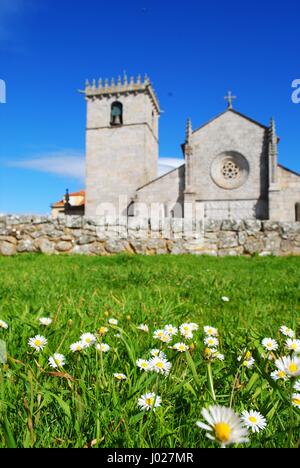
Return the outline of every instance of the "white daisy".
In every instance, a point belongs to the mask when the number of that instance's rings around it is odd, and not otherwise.
[[[300,408],[300,393],[293,393],[292,396],[292,405],[298,408]]]
[[[274,351],[278,349],[278,344],[275,339],[269,338],[264,338],[262,341],[262,346],[268,351]]]
[[[73,352],[78,352],[82,351],[85,347],[83,343],[80,341],[78,342],[76,342],[70,345],[70,350]]]
[[[192,322],[188,325],[190,325],[192,331],[197,331],[199,329],[199,325],[195,323]]]
[[[190,323],[185,323],[180,326],[180,332],[183,337],[187,339],[192,339],[193,337],[193,328]]]
[[[244,423],[247,428],[252,430],[252,432],[257,432],[257,433],[266,428],[267,422],[265,418],[259,412],[252,410],[248,411],[243,411],[241,415],[241,419]]]
[[[101,326],[98,331],[98,333],[97,331],[98,335],[103,336],[107,333],[109,329],[107,327],[103,326]]]
[[[184,343],[180,342],[180,343],[173,344],[175,345],[171,348],[180,352],[184,352],[188,350],[189,350],[189,346]]]
[[[292,339],[290,338],[286,340],[286,347],[289,351],[296,352],[294,353],[299,354],[300,352],[300,340],[296,339]]]
[[[29,339],[28,344],[29,346],[33,348],[37,351],[43,350],[47,343],[48,342],[46,338],[40,335],[36,335],[35,337]]]
[[[151,370],[164,375],[168,375],[172,366],[172,364],[165,359],[158,357],[153,357],[149,362],[149,363]]]
[[[213,336],[218,336],[218,330],[215,328],[211,326],[204,326],[204,332],[206,335]]]
[[[207,431],[206,436],[210,439],[218,442],[223,447],[230,444],[244,443],[249,441],[247,428],[243,427],[242,422],[237,414],[232,409],[221,406],[211,406],[207,409],[203,409],[201,413],[208,424],[199,421],[196,423],[198,427]]]
[[[244,360],[243,365],[248,368],[250,368],[248,369],[252,368],[255,362],[255,360],[253,357],[247,360]]]
[[[215,357],[217,357],[215,358],[221,361],[224,361],[225,357],[222,353],[217,352]]]
[[[116,379],[120,381],[122,381],[127,380],[127,376],[125,374],[119,373],[115,373],[113,374]]]
[[[137,367],[139,367],[139,369],[146,371],[150,371],[151,369],[151,367],[149,361],[142,359],[138,359],[136,362]]]
[[[220,299],[224,302],[229,302],[230,300],[228,297],[224,296]]]
[[[152,409],[153,409],[154,412],[157,407],[161,406],[161,397],[158,396],[154,393],[148,393],[146,394],[141,396],[138,400],[138,405],[142,410],[146,410],[148,411]]]
[[[138,329],[147,333],[149,333],[149,329],[148,325],[144,324],[142,324],[137,327]]]
[[[110,346],[109,345],[104,343],[99,343],[101,344],[97,344],[96,347],[97,350],[104,353],[108,352],[110,350]]]
[[[152,349],[150,352],[151,356],[154,357],[159,357],[165,359],[167,358],[165,357],[167,357],[165,353],[158,349]]]
[[[164,330],[165,330],[166,333],[172,336],[176,335],[178,332],[178,328],[174,327],[173,325],[169,324],[170,325],[166,325]]]
[[[56,368],[60,368],[64,366],[65,364],[65,359],[64,355],[56,353],[53,357],[50,357],[48,361],[50,366],[51,367],[55,369]]]
[[[8,324],[2,320],[0,320],[0,328],[4,329],[8,329]]]
[[[165,343],[168,343],[173,340],[172,336],[163,330],[156,330],[158,331],[154,332],[154,336],[152,336],[156,339],[160,339],[159,340]]]
[[[280,331],[282,334],[291,338],[294,338],[295,334],[293,330],[283,325],[283,326],[280,327]]]
[[[219,340],[215,337],[211,336],[207,336],[204,340],[205,345],[206,345],[211,348],[212,346],[213,348],[219,345]]]
[[[296,377],[300,375],[300,357],[295,357],[285,356],[276,360],[275,363],[276,367],[281,371],[285,372],[288,376],[292,377]]]
[[[85,333],[81,335],[80,340],[85,348],[87,348],[93,345],[96,341],[96,337],[94,334],[90,333]]]
[[[300,392],[300,380],[297,380],[295,383],[293,388],[298,392]]]
[[[108,319],[110,320],[108,321],[110,325],[118,325],[119,322],[117,322],[119,321],[113,318],[110,318],[112,319]]]
[[[248,368],[252,368],[255,362],[255,360],[252,355],[250,351],[246,351],[244,354],[244,355],[239,356],[238,359],[239,363],[243,358],[243,365]]]
[[[53,321],[51,318],[41,317],[43,318],[39,318],[39,321],[41,325],[46,326],[46,327],[51,325]]]
[[[275,370],[277,371],[273,371],[270,375],[272,379],[276,381],[281,379],[285,381],[289,378],[287,377],[286,373],[282,370]]]

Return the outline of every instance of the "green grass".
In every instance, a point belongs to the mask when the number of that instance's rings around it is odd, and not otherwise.
[[[260,358],[260,340],[267,335],[280,341],[278,330],[283,323],[299,332],[300,258],[200,258],[189,256],[144,257],[122,256],[107,258],[65,257],[48,257],[36,255],[26,255],[13,258],[0,258],[0,318],[9,324],[9,330],[0,330],[0,338],[7,343],[8,363],[0,366],[0,447],[84,447],[92,443],[96,447],[181,447],[186,448],[215,446],[195,424],[197,420],[202,420],[201,409],[213,402],[207,376],[207,363],[203,358],[203,325],[209,324],[219,328],[221,349],[226,361],[212,363],[213,382],[218,404],[229,406],[230,400],[236,412],[246,409],[258,409],[268,420],[267,430],[251,437],[251,447],[298,447],[300,437],[299,410],[290,404],[291,381],[275,383],[268,377],[275,364]],[[189,355],[177,353],[153,338],[153,331],[170,323],[177,326],[187,321],[196,322],[201,327],[192,340],[194,346]],[[119,319],[119,327],[111,327],[104,339],[111,347],[111,351],[102,355],[93,348],[77,354],[70,353],[69,347],[84,332],[94,332],[107,323],[107,315]],[[173,366],[169,377],[141,372],[135,365],[136,358],[149,358],[149,349],[161,347],[166,353]],[[142,413],[137,405],[138,397],[149,391],[155,391],[162,399],[162,405],[156,412]],[[54,376],[47,363],[49,356],[58,351],[66,355],[66,367]],[[48,338],[48,344],[42,353],[35,353],[28,346],[28,339],[40,333]],[[247,347],[256,358],[255,367],[250,369],[240,366],[237,358]],[[55,321],[47,330],[39,325],[38,317],[51,316]],[[125,382],[115,382],[113,372],[124,372],[129,379]],[[141,322],[150,325],[149,335],[136,329]],[[227,304],[220,299],[227,295],[231,300]],[[182,340],[179,336],[174,342]]]

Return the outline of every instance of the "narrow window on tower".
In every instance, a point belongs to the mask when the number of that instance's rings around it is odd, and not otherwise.
[[[123,104],[117,101],[113,103],[111,107],[111,125],[114,126],[123,125]]]
[[[300,203],[296,203],[295,208],[295,220],[296,222],[300,222]]]

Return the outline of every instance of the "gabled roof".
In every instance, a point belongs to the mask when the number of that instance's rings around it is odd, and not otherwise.
[[[138,191],[146,187],[159,180],[164,178],[172,173],[185,167],[185,163],[181,165],[160,176],[154,179],[142,186],[137,189],[137,191]]]
[[[286,167],[281,164],[278,164],[278,168],[279,167],[284,170],[299,177],[300,177],[300,173],[297,172]]]
[[[241,117],[258,126],[268,131],[269,127],[264,125],[257,121],[233,109],[226,109],[225,111],[217,115],[217,116],[213,118],[209,121],[198,128],[192,131],[193,134],[205,127],[219,118],[229,112],[231,112]]]

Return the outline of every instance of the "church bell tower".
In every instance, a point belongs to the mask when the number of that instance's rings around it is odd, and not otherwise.
[[[136,191],[140,187],[155,179],[157,175],[158,151],[158,126],[160,111],[159,104],[153,88],[147,75],[144,80],[139,76],[136,81],[133,77],[129,81],[125,75],[122,81],[120,77],[117,81],[99,80],[97,85],[94,79],[92,84],[86,83],[85,93],[87,105],[86,154],[86,216],[95,216],[103,214],[104,206],[114,205],[117,215],[126,215],[128,208],[134,200]]]

